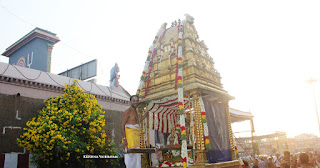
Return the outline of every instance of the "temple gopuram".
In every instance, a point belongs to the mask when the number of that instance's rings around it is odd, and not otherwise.
[[[138,107],[138,111],[140,118],[146,113],[149,113],[149,117],[143,121],[140,121],[142,132],[140,138],[140,149],[129,150],[128,152],[136,153],[142,153],[142,167],[165,167],[169,166],[180,167],[238,167],[240,162],[236,159],[236,155],[231,124],[228,101],[234,99],[223,87],[220,74],[215,68],[213,59],[207,52],[208,48],[204,42],[200,40],[194,24],[194,18],[186,13],[186,18],[183,20],[174,21],[169,28],[166,23],[162,24],[154,39],[152,44],[149,49],[147,58],[137,92],[140,98],[140,103]]]

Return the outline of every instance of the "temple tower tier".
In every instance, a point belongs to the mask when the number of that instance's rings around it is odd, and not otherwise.
[[[234,149],[228,102],[233,99],[223,87],[220,74],[215,68],[213,59],[208,53],[208,48],[204,42],[200,40],[194,24],[194,18],[186,13],[186,19],[182,21],[174,21],[168,29],[166,23],[162,24],[154,39],[152,44],[149,49],[146,62],[137,91],[141,104],[140,113],[149,113],[149,117],[144,121],[142,134],[141,148],[157,147],[159,149],[167,149],[167,153],[163,153],[163,157],[171,161],[175,161],[174,156],[178,156],[181,162],[181,166],[185,167],[192,166],[209,167],[218,162],[226,162],[227,167],[235,167],[239,165],[235,162]],[[176,135],[180,136],[178,142],[172,140]],[[167,136],[172,139],[165,140],[160,139]],[[181,152],[176,152],[177,148]]]

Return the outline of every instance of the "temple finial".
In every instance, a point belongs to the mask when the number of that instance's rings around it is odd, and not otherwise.
[[[191,24],[195,23],[194,22],[194,18],[188,14],[185,14],[186,20],[188,22]]]

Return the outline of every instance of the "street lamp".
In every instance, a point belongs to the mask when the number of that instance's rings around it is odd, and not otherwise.
[[[316,99],[315,94],[315,90],[314,83],[318,82],[318,80],[313,78],[311,78],[311,79],[306,81],[306,83],[311,84],[312,84],[313,88],[313,94],[315,105],[315,106],[317,117],[319,129],[319,134],[320,132],[320,125],[318,112],[317,107]]]

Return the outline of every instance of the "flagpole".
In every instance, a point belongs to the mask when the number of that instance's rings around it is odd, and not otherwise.
[[[315,79],[312,79],[305,81],[310,84],[313,84],[312,88],[313,86],[312,92],[313,90],[313,96],[315,105],[315,109],[316,111],[318,124],[319,130],[319,136],[320,134],[320,124],[318,111],[316,99],[315,94],[315,87],[313,83],[317,82],[317,80]]]
[[[313,86],[313,94],[315,106],[317,117],[319,129],[319,136],[320,134],[320,127],[319,116],[317,106],[315,94],[314,84]]]

